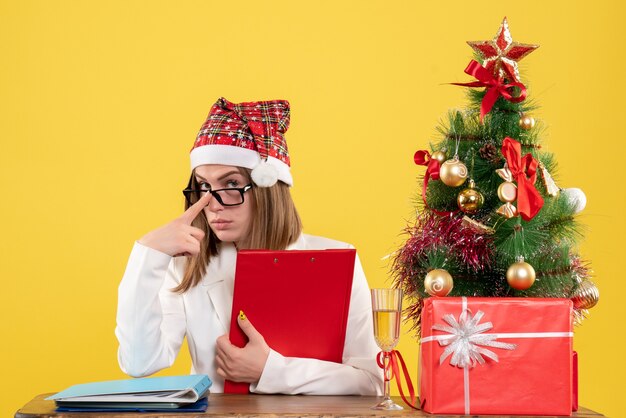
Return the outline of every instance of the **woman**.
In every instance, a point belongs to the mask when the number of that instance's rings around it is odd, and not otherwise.
[[[233,293],[235,264],[238,249],[261,248],[274,250],[350,248],[349,244],[303,234],[300,220],[288,190],[293,182],[284,134],[289,126],[290,114],[288,102],[280,100],[234,104],[222,98],[212,108],[191,150],[192,175],[185,191],[186,209],[182,216],[142,237],[134,245],[119,291],[116,335],[119,341],[118,360],[123,371],[132,376],[147,376],[172,365],[186,335],[192,360],[192,373],[207,374],[213,382],[212,392],[223,392],[224,379],[250,383],[250,391],[258,393],[380,395],[382,388],[382,373],[374,362],[378,349],[373,338],[371,308],[368,285],[358,258],[355,267],[342,364],[306,358],[288,358],[272,350],[244,314],[239,316],[238,323],[250,340],[244,348],[234,347],[228,340]]]

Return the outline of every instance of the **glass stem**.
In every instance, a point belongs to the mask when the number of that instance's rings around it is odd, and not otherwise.
[[[384,351],[384,356],[383,360],[384,370],[384,400],[391,400],[390,395],[390,378],[391,380],[390,371],[390,367],[389,363],[390,361],[390,357],[389,352]]]

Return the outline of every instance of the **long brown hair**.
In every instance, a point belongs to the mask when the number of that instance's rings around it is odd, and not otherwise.
[[[250,228],[246,237],[236,244],[239,249],[256,249],[283,250],[298,239],[302,230],[302,224],[291,196],[289,186],[279,180],[274,186],[268,188],[264,187],[253,187],[249,192],[253,206]],[[206,234],[200,245],[200,251],[198,255],[188,257],[183,278],[181,282],[172,292],[182,293],[199,284],[205,274],[211,258],[218,255],[220,241],[210,228],[204,210],[192,221],[192,226],[202,229]],[[239,168],[240,172],[251,182],[250,169]],[[199,186],[193,172],[191,178],[191,188],[197,190]],[[192,205],[185,200],[185,210]]]

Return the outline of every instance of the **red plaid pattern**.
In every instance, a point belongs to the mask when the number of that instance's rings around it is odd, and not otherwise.
[[[220,98],[212,107],[206,120],[202,126],[198,134],[192,150],[205,145],[228,145],[257,151],[263,160],[271,156],[290,166],[290,161],[286,141],[284,135],[290,125],[290,107],[288,101],[282,100],[247,102],[236,104],[230,102],[224,98]]]

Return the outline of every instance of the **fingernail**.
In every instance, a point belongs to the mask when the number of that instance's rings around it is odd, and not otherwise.
[[[239,315],[239,319],[242,320],[246,320],[246,316],[243,311],[244,310],[240,310]]]

